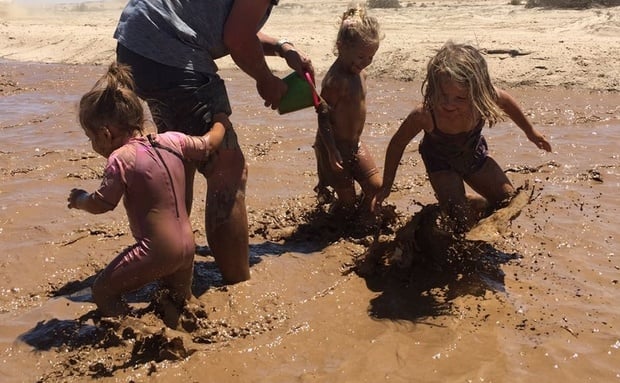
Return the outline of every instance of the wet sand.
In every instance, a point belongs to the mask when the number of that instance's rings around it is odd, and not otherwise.
[[[408,231],[419,219],[426,230],[435,200],[414,141],[407,147],[386,211],[395,213],[378,234],[340,221],[317,205],[312,189],[317,181],[312,145],[317,125],[312,108],[281,116],[263,107],[252,82],[226,58],[219,63],[233,102],[233,119],[250,168],[247,197],[250,226],[251,281],[225,287],[211,257],[196,255],[193,291],[196,298],[179,330],[167,329],[150,305],[156,285],[149,285],[128,297],[140,316],[99,322],[80,317],[94,310],[89,287],[96,273],[132,240],[123,209],[97,216],[65,208],[70,188],[96,189],[105,161],[93,153],[76,120],[76,104],[114,57],[113,31],[123,2],[109,1],[28,9],[0,2],[0,59],[0,79],[0,276],[0,382],[162,381],[287,382],[611,382],[620,379],[620,330],[617,190],[620,184],[619,7],[582,10],[529,9],[500,0],[439,0],[431,2],[402,2],[402,9],[375,9],[386,35],[370,69],[367,125],[363,137],[382,170],[386,144],[410,109],[421,100],[419,89],[427,59],[450,37],[484,48],[495,83],[511,91],[540,131],[550,138],[554,153],[540,152],[513,123],[505,122],[485,131],[491,152],[516,186],[528,184],[529,201],[514,220],[501,219],[504,231],[486,231],[488,241],[471,241],[465,246],[447,250],[445,241],[411,242]],[[331,51],[338,18],[348,1],[282,0],[266,26],[267,33],[287,37],[312,57],[319,79],[333,60]],[[198,244],[204,244],[204,180],[197,178],[192,220]],[[369,254],[380,254],[370,271],[355,266]],[[284,76],[288,72],[276,58],[269,63]]]

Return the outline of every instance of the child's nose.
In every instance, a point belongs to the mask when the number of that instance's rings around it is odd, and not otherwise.
[[[442,106],[443,104],[444,109],[449,110],[455,110],[456,108],[456,104],[455,100],[449,99],[450,98],[445,98],[443,101]]]

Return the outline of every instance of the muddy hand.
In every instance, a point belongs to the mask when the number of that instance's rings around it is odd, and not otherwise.
[[[76,206],[77,200],[83,195],[88,193],[85,190],[81,189],[73,188],[70,192],[69,196],[67,199],[68,203],[67,207],[71,209],[72,208],[77,208],[77,204]]]
[[[264,101],[264,105],[273,109],[277,109],[283,96],[287,93],[288,88],[285,82],[281,79],[271,74],[269,77],[263,79],[257,80],[256,85],[257,90],[259,94]]]

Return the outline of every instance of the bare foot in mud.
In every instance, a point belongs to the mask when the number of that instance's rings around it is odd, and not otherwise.
[[[199,329],[199,320],[207,318],[207,313],[203,305],[198,299],[192,297],[187,303],[184,307],[179,320],[180,327],[184,330],[189,333],[193,332]]]
[[[183,312],[184,310],[185,302],[175,300],[168,290],[161,290],[155,298],[154,304],[155,312],[162,320],[166,326],[173,329],[177,329]]]
[[[164,291],[156,299],[154,303],[155,308],[155,312],[161,319],[167,327],[178,330],[182,329],[189,333],[193,332],[199,328],[199,320],[207,317],[206,311],[200,301],[192,296],[187,302],[179,302],[173,299],[169,293]]]

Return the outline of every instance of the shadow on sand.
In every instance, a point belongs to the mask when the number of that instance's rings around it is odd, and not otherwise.
[[[522,188],[506,207],[495,212],[482,220],[463,236],[457,237],[442,229],[440,209],[436,204],[425,206],[405,224],[397,230],[393,238],[376,235],[374,242],[356,262],[355,271],[366,280],[368,288],[381,294],[370,302],[369,315],[378,319],[407,320],[414,322],[433,317],[451,313],[453,299],[467,295],[484,296],[487,291],[504,292],[504,273],[501,266],[521,256],[515,253],[507,253],[496,248],[493,243],[501,238],[512,221],[531,200],[532,194]]]

